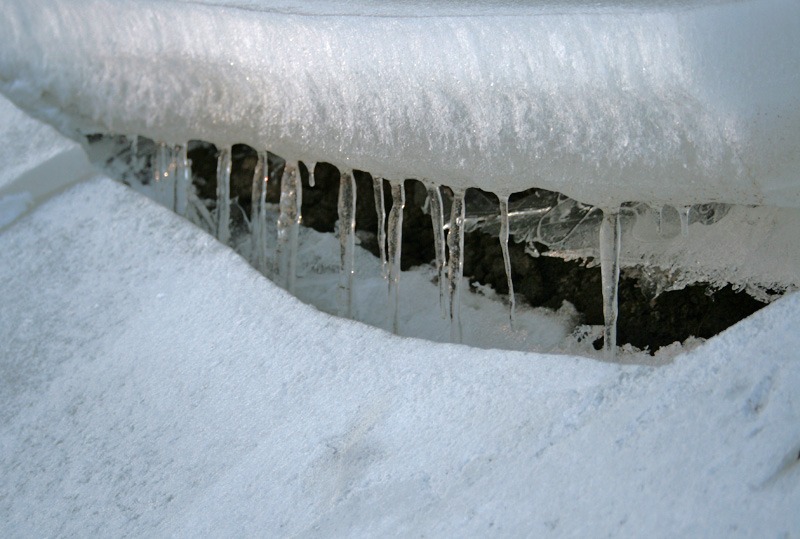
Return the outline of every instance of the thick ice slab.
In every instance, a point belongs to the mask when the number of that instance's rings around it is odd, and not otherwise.
[[[657,368],[612,365],[579,358],[481,350],[394,337],[383,331],[324,315],[302,304],[260,276],[229,249],[166,210],[108,179],[98,179],[54,198],[0,234],[0,533],[3,537],[69,535],[377,536],[382,535],[484,536],[488,535],[659,536],[666,530],[678,536],[778,536],[799,533],[800,413],[797,407],[800,294],[784,298],[668,366]]]
[[[755,0],[740,2],[641,1],[509,3],[464,2],[351,4],[317,1],[298,8],[284,2],[236,0],[228,6],[153,1],[126,3],[97,0],[3,0],[0,24],[0,92],[63,129],[141,134],[174,144],[197,138],[225,145],[241,142],[294,159],[330,162],[346,170],[358,168],[386,178],[425,178],[454,187],[477,187],[503,194],[537,186],[561,192],[579,200],[611,209],[628,200],[684,205],[711,201],[800,207],[800,153],[800,4],[791,0]]]

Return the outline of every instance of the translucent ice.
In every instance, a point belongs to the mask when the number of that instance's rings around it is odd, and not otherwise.
[[[389,216],[388,248],[389,284],[389,301],[391,312],[392,327],[394,332],[398,332],[400,298],[399,297],[399,285],[401,265],[402,232],[403,222],[403,210],[405,206],[405,193],[403,181],[390,182],[392,197],[392,206]]]

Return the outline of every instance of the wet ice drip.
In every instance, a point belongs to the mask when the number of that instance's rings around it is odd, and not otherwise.
[[[605,360],[613,361],[616,355],[617,320],[618,316],[618,291],[620,268],[619,261],[621,245],[621,229],[619,209],[604,210],[599,233],[604,323],[603,335],[604,339],[603,352]]]
[[[463,273],[465,204],[465,191],[454,191],[447,243],[449,251],[448,277],[450,304],[450,318],[451,324],[450,329],[451,341],[455,343],[462,343],[462,333],[460,307],[461,284]]]
[[[308,181],[311,188],[315,187],[315,174],[316,162],[305,163],[308,173]]]
[[[231,211],[230,190],[231,158],[231,147],[227,146],[219,150],[217,165],[217,207],[216,211],[217,221],[217,237],[220,242],[227,245],[230,241],[230,217]]]
[[[176,146],[175,150],[176,158],[175,206],[175,212],[182,216],[186,216],[189,202],[190,192],[192,186],[191,165],[188,156],[188,142],[181,145]]]
[[[397,182],[391,182],[392,206],[389,216],[388,252],[389,260],[389,300],[392,322],[393,333],[398,334],[399,314],[399,283],[401,268],[402,229],[403,221],[403,210],[405,206],[405,193],[403,181]]]
[[[438,277],[439,297],[440,310],[442,318],[447,318],[447,305],[445,300],[447,287],[448,287],[446,275],[446,250],[443,217],[443,206],[441,194],[439,188],[436,184],[429,182],[425,182],[428,195],[428,202],[432,225],[434,241],[435,256],[436,258],[435,263]]]
[[[377,238],[381,263],[381,273],[383,278],[387,278],[388,274],[386,247],[386,233],[385,222],[386,218],[384,200],[383,178],[378,177],[373,177],[373,189],[375,206],[377,217]]]
[[[266,230],[266,195],[269,177],[268,172],[268,160],[266,151],[257,151],[257,162],[254,171],[251,194],[251,222],[253,255],[256,268],[262,273],[266,273],[267,267]]]
[[[302,200],[302,187],[297,162],[285,162],[281,183],[280,214],[277,224],[278,230],[278,243],[277,247],[278,273],[281,285],[288,291],[293,292],[296,278],[296,264],[298,243],[299,227],[302,218],[301,214]]]
[[[339,233],[340,237],[341,263],[340,278],[337,293],[338,312],[341,317],[352,318],[352,297],[354,266],[355,238],[356,183],[351,171],[340,171],[340,185],[338,201]]]
[[[499,239],[503,256],[508,289],[509,301],[509,319],[512,330],[515,326],[515,300],[511,269],[511,264],[508,246],[509,234],[508,200],[508,196],[499,196],[499,201],[501,225]]]

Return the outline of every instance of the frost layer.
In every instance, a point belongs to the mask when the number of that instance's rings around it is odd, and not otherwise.
[[[538,6],[447,3],[424,7],[409,3],[348,6],[335,2],[313,2],[300,11],[280,2],[226,2],[227,6],[164,2],[56,1],[3,0],[0,24],[0,90],[28,109],[66,131],[134,133],[175,144],[198,138],[224,145],[241,142],[293,159],[325,160],[344,169],[359,168],[387,178],[425,178],[454,187],[476,187],[502,194],[538,187],[559,191],[583,202],[610,208],[629,200],[682,205],[714,201],[800,207],[800,153],[800,4],[791,1],[615,3],[546,2]]]

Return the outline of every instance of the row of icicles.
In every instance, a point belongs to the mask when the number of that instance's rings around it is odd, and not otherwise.
[[[188,144],[172,147],[163,142],[156,145],[154,170],[156,193],[162,203],[184,217],[190,202],[206,211],[204,217],[216,232],[219,241],[228,245],[231,238],[231,198],[230,193],[231,145],[219,150],[217,166],[217,205],[216,218],[199,203],[192,188],[191,166],[187,153]],[[427,189],[433,231],[441,311],[443,318],[449,317],[451,342],[460,343],[462,339],[460,301],[464,254],[465,191],[454,189],[449,225],[445,228],[442,197],[439,186],[429,181],[422,181]],[[388,215],[388,234],[385,226],[387,217],[385,212],[383,178],[374,177],[374,201],[378,219],[377,231],[383,278],[387,278],[393,332],[398,333],[400,266],[403,213],[405,198],[403,180],[390,180],[392,205]],[[280,214],[277,223],[277,278],[279,285],[294,294],[299,228],[301,221],[302,185],[297,161],[285,163],[281,179]],[[608,360],[614,360],[616,353],[616,330],[618,310],[618,285],[620,270],[621,231],[619,208],[604,209],[599,236],[604,321],[603,338],[603,355]],[[354,270],[356,187],[352,171],[345,170],[340,173],[338,208],[341,261],[337,298],[338,314],[351,319]],[[266,223],[266,197],[269,178],[267,151],[259,151],[252,184],[252,198],[250,219],[255,267],[264,274],[267,270]],[[514,327],[515,303],[508,244],[509,234],[508,195],[499,197],[501,227],[499,235],[509,292],[509,323]],[[309,163],[309,184],[314,187],[314,163]],[[688,226],[688,212],[681,212],[682,221]]]

